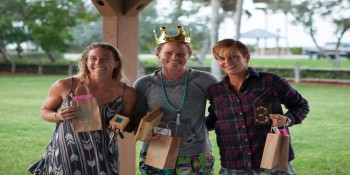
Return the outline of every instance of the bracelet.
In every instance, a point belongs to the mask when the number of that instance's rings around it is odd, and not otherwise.
[[[57,114],[58,112],[57,110],[54,116],[56,120],[57,121],[61,121],[57,118]]]

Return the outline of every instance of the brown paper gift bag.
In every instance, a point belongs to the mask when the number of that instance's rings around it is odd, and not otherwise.
[[[142,141],[151,136],[152,136],[153,132],[153,128],[159,124],[162,118],[163,114],[163,113],[160,109],[160,107],[157,107],[142,118],[137,131],[134,138],[134,141],[136,144],[137,140],[141,140]]]
[[[94,97],[90,93],[89,89],[84,85],[80,85],[82,86],[78,86],[75,92],[76,97],[75,95],[71,101],[71,105],[75,106],[79,106],[80,110],[80,111],[78,116],[72,119],[72,124],[75,131],[76,132],[82,132],[100,130],[102,129],[102,126],[100,114],[99,107]],[[78,89],[80,89],[81,88],[85,88],[86,92],[86,94],[82,95],[78,95]]]
[[[173,137],[164,135],[160,135],[160,139],[154,140],[151,141],[149,145],[145,161],[145,164],[161,169],[174,169],[176,164],[180,142],[180,138],[178,137]]]
[[[176,137],[178,126],[175,121],[171,121],[167,123],[160,122],[159,125],[164,124],[168,130],[167,131],[166,135],[160,135],[160,138],[156,140],[152,140],[149,145],[146,156],[145,160],[145,164],[161,169],[174,169],[176,164],[180,142],[180,137]],[[171,131],[169,128],[169,124],[172,123],[172,122],[176,124],[176,130],[174,134],[174,136],[169,136],[171,135]]]
[[[288,167],[289,147],[289,136],[284,136],[280,134],[270,133],[268,133],[266,140],[261,163],[260,168],[288,171]]]

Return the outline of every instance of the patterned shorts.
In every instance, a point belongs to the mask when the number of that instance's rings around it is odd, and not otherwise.
[[[190,156],[178,156],[176,164],[175,169],[160,169],[150,166],[149,166],[144,163],[147,152],[141,150],[139,157],[139,168],[142,175],[152,175],[156,174],[167,175],[186,174],[187,175],[212,175],[214,171],[214,165],[215,159],[211,152],[206,152],[198,155]]]
[[[261,168],[256,170],[233,170],[222,167],[220,171],[220,174],[225,175],[296,175],[296,173],[291,162],[289,162],[288,167],[288,171],[273,170],[265,169]]]

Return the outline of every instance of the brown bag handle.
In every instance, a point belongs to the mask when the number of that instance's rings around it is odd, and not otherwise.
[[[169,128],[169,123],[173,122],[174,123],[176,124],[176,130],[174,136],[176,136],[178,130],[178,126],[176,122],[174,121],[169,121],[168,123],[160,122],[158,126],[161,124],[164,124],[167,128],[168,130]]]
[[[270,133],[272,133],[272,129],[273,127],[278,128],[277,124],[277,120],[275,117],[272,121],[272,124],[270,129]],[[284,124],[283,126],[284,130],[286,126]]]
[[[77,86],[77,88],[75,90],[75,96],[73,98],[74,101],[76,101],[77,105],[80,106],[79,104],[79,100],[89,99],[91,99],[93,97],[88,88],[85,84],[82,85]],[[81,88],[85,88],[85,89],[87,93],[86,95],[78,95],[78,89],[80,89]],[[88,100],[89,106],[91,109],[91,104],[90,100]]]
[[[273,119],[272,120],[272,124],[270,129],[270,133],[273,133],[272,130],[273,127],[277,127],[277,119],[275,118]]]
[[[83,87],[84,87],[87,93],[90,94],[91,94],[88,87],[87,88],[86,84],[81,84],[80,86],[79,84],[75,90],[75,94],[77,97],[78,89],[79,89]]]

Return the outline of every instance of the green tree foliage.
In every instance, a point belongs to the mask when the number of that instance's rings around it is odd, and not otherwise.
[[[24,18],[27,14],[25,12],[25,7],[26,3],[25,0],[20,0],[14,1],[10,0],[6,0],[1,3],[0,4],[0,30],[0,52],[1,56],[6,60],[4,61],[10,62],[9,58],[8,58],[6,46],[10,44],[16,44],[17,46],[18,55],[20,56],[21,49],[20,44],[25,41],[29,39],[29,36],[25,33]]]
[[[10,43],[9,38],[8,40],[7,36],[10,36],[12,32],[12,21],[7,19],[4,19],[3,16],[5,15],[1,15],[0,20],[0,27],[2,32],[0,32],[0,53],[4,59],[8,62],[10,62],[7,55],[6,45]]]
[[[82,0],[3,0],[0,4],[0,11],[2,15],[0,17],[0,53],[3,58],[7,59],[6,47],[9,45],[17,45],[17,50],[20,56],[21,50],[21,44],[30,42],[47,54],[51,62],[56,62],[55,53],[64,52],[75,52],[75,50],[81,50],[91,43],[101,41],[102,37],[102,18],[93,5],[89,2]],[[210,14],[207,13],[208,7],[208,3],[191,0],[184,0],[176,1],[168,0],[168,5],[160,7],[158,6],[161,1],[164,5],[164,0],[155,0],[141,11],[139,18],[139,53],[151,53],[155,45],[153,30],[159,33],[159,26],[166,25],[169,36],[177,33],[176,26],[180,24],[184,26],[188,35],[191,27],[192,46],[194,50],[194,58],[201,50],[205,49],[210,37]],[[229,0],[225,0],[229,4],[233,4]],[[226,8],[233,5],[225,5]]]
[[[73,40],[69,42],[70,47],[68,51],[71,52],[75,53],[79,53],[92,43],[97,42],[101,42],[102,38],[102,30],[103,32],[102,25],[102,17],[97,10],[93,5],[89,5],[91,6],[87,6],[86,11],[90,14],[89,18],[84,18],[80,19],[77,21],[77,25],[69,28],[70,33],[73,37]],[[85,19],[90,19],[88,20]]]
[[[69,41],[70,47],[68,51],[73,53],[80,52],[86,48],[86,47],[92,43],[97,42],[101,42],[102,38],[102,30],[103,32],[102,25],[102,17],[99,18],[99,19],[95,21],[85,22],[79,21],[78,25],[74,26],[75,27],[70,28],[70,33],[73,37],[73,41]]]
[[[57,61],[53,54],[55,52],[63,52],[67,50],[68,46],[66,41],[71,41],[73,38],[69,32],[68,27],[76,25],[77,19],[84,16],[85,11],[83,8],[83,2],[77,0],[73,0],[49,1],[41,0],[43,1],[36,1],[30,2],[28,10],[31,15],[29,17],[25,22],[28,27],[29,32],[32,34],[33,38],[32,37],[33,42],[40,46],[48,56],[52,63],[53,62]]]
[[[51,61],[55,63],[56,59],[53,53],[60,52],[64,52],[68,48],[67,41],[74,39],[69,32],[69,27],[76,25],[76,21],[79,19],[87,19],[89,16],[85,9],[86,3],[82,0],[62,0],[58,1],[52,0],[37,0],[33,1],[25,0],[5,0],[0,5],[0,10],[1,14],[0,21],[0,26],[5,30],[1,30],[0,35],[0,48],[2,56],[6,59],[7,58],[6,47],[10,44],[17,44],[17,52],[20,53],[21,49],[20,45],[25,42],[29,42],[30,41],[41,48],[48,56]]]
[[[295,19],[293,22],[295,24],[302,25],[305,29],[312,39],[315,45],[319,50],[322,54],[329,58],[317,41],[316,38],[317,31],[319,26],[315,23],[315,17],[321,17],[328,22],[333,23],[334,27],[334,38],[330,38],[330,41],[336,42],[338,47],[345,32],[347,32],[350,28],[350,7],[349,0],[334,0],[330,1],[316,0],[309,1],[309,0],[298,1],[282,0],[277,0],[268,6],[274,10],[282,10],[285,14],[289,13],[293,15]],[[339,67],[340,65],[339,57],[338,56],[334,64],[335,67]]]
[[[163,25],[167,27],[167,35],[175,35],[177,32],[176,28],[178,24],[183,26],[188,36],[191,27],[192,46],[195,52],[194,55],[200,50],[203,45],[203,41],[209,38],[209,27],[208,29],[209,17],[206,15],[200,14],[200,10],[205,7],[203,4],[198,3],[194,3],[190,0],[170,1],[166,1],[170,3],[164,7],[159,7],[160,0],[155,0],[146,7],[146,8],[141,11],[139,18],[139,51],[142,53],[152,53],[155,46],[155,40],[153,32],[154,29],[159,37],[159,28]]]
[[[269,9],[272,9],[273,11],[277,11],[279,10],[283,12],[284,14],[288,14],[291,10],[292,2],[289,0],[274,0],[276,1],[272,1],[274,2],[272,3],[267,4]]]
[[[333,12],[338,11],[337,15],[333,18],[332,19],[333,24],[336,26],[335,33],[337,41],[336,42],[336,49],[338,50],[342,39],[345,33],[350,30],[350,6],[349,1],[342,1],[342,3],[335,7],[337,9],[334,9],[330,12]],[[335,67],[340,67],[340,63],[339,52],[336,56],[335,63],[334,62]]]
[[[153,34],[153,30],[155,30],[159,36],[159,29],[161,24],[160,20],[157,20],[158,16],[156,8],[156,1],[152,1],[148,6],[143,9],[139,15],[139,32],[138,34],[140,39],[139,40],[139,52],[142,53],[148,53],[146,54],[152,53],[155,46],[155,38]]]
[[[335,28],[334,32],[335,36],[334,38],[330,38],[330,41],[336,41],[338,47],[344,34],[349,28],[349,23],[350,5],[348,0],[337,0],[329,1],[315,0],[313,1],[303,1],[300,3],[294,3],[292,6],[291,11],[295,19],[294,23],[303,25],[308,32],[314,42],[316,46],[322,54],[329,58],[329,57],[318,44],[315,36],[317,32],[318,27],[315,23],[314,17],[320,16],[327,21],[333,23]],[[340,66],[339,55],[337,58],[334,63],[335,68]]]

